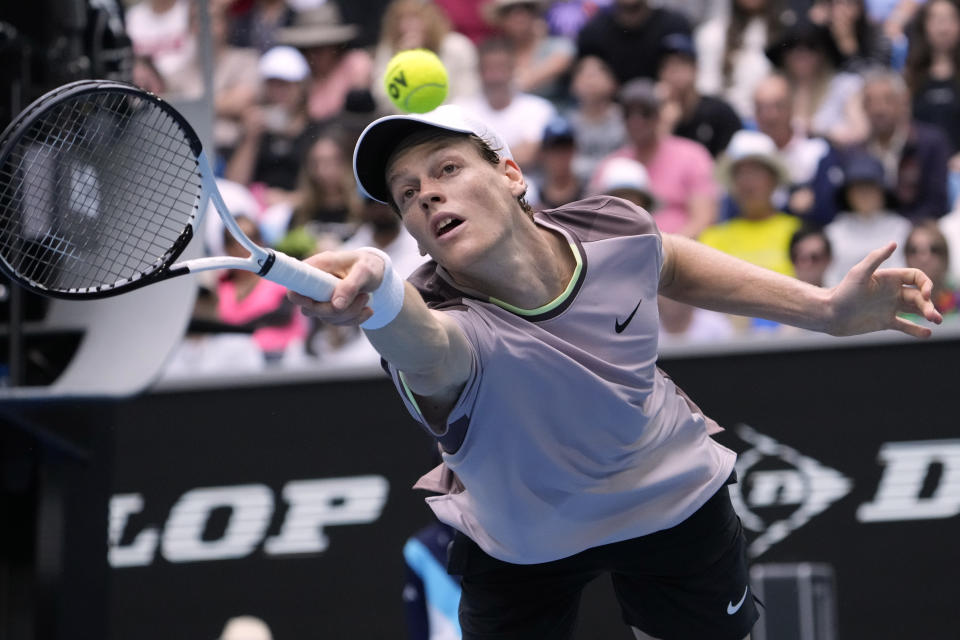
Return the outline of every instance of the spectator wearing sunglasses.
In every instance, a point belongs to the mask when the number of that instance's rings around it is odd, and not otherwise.
[[[956,315],[960,309],[960,292],[949,275],[949,265],[950,255],[947,240],[934,220],[923,220],[914,224],[906,238],[904,245],[907,266],[920,269],[933,281],[933,288],[931,299],[938,311],[945,315]]]
[[[822,227],[814,223],[805,223],[791,237],[789,248],[790,260],[794,267],[795,275],[799,280],[818,286],[824,286],[824,275],[832,260],[832,246]]]

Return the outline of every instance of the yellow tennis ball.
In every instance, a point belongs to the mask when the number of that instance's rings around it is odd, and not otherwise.
[[[448,78],[446,70],[440,59],[431,51],[424,49],[411,49],[397,53],[388,63],[383,81],[389,98],[398,108],[406,112],[425,113],[441,105],[446,97],[448,89]]]

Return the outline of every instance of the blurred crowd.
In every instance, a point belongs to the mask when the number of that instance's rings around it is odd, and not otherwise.
[[[630,199],[650,211],[663,231],[685,235],[759,265],[823,286],[832,286],[869,251],[895,240],[899,246],[887,266],[919,266],[934,280],[936,305],[943,314],[957,313],[960,262],[960,0],[382,0],[379,24],[350,24],[337,0],[209,0],[216,169],[226,201],[253,239],[300,257],[334,247],[375,246],[387,252],[406,274],[426,260],[390,208],[362,197],[352,180],[352,147],[363,128],[376,117],[395,112],[381,80],[388,61],[397,51],[424,47],[437,53],[449,72],[448,103],[458,104],[499,131],[528,179],[528,202],[540,210],[601,193]],[[357,331],[313,324],[293,310],[279,287],[249,274],[231,272],[206,282],[196,314],[221,329],[185,346],[178,365],[193,371],[204,366],[257,367],[276,360],[348,364],[376,362],[376,356]],[[205,89],[196,0],[141,0],[126,8],[126,27],[135,49],[134,82],[173,101],[199,98]],[[784,326],[716,314],[661,300],[662,343],[710,342],[737,335],[789,333]],[[243,252],[209,215],[204,236],[211,252]]]

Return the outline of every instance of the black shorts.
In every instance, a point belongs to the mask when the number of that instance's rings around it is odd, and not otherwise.
[[[571,637],[575,626],[580,595],[586,584],[602,574],[610,574],[625,623],[661,640],[697,639],[740,640],[747,635],[759,616],[749,587],[743,530],[725,486],[691,517],[670,529],[634,539],[593,548],[564,559],[541,564],[519,565],[500,561],[486,554],[471,540],[459,532],[449,548],[448,571],[463,578],[459,615],[464,640],[558,639]]]

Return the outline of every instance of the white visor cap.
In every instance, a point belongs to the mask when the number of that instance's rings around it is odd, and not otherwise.
[[[387,164],[401,142],[414,132],[432,128],[458,133],[476,135],[502,158],[509,159],[513,157],[508,146],[496,132],[478,120],[470,116],[458,105],[443,105],[432,111],[421,114],[401,114],[382,117],[369,124],[360,135],[355,147],[353,163],[355,177],[360,189],[367,197],[382,203],[389,203],[390,196],[386,181]]]

